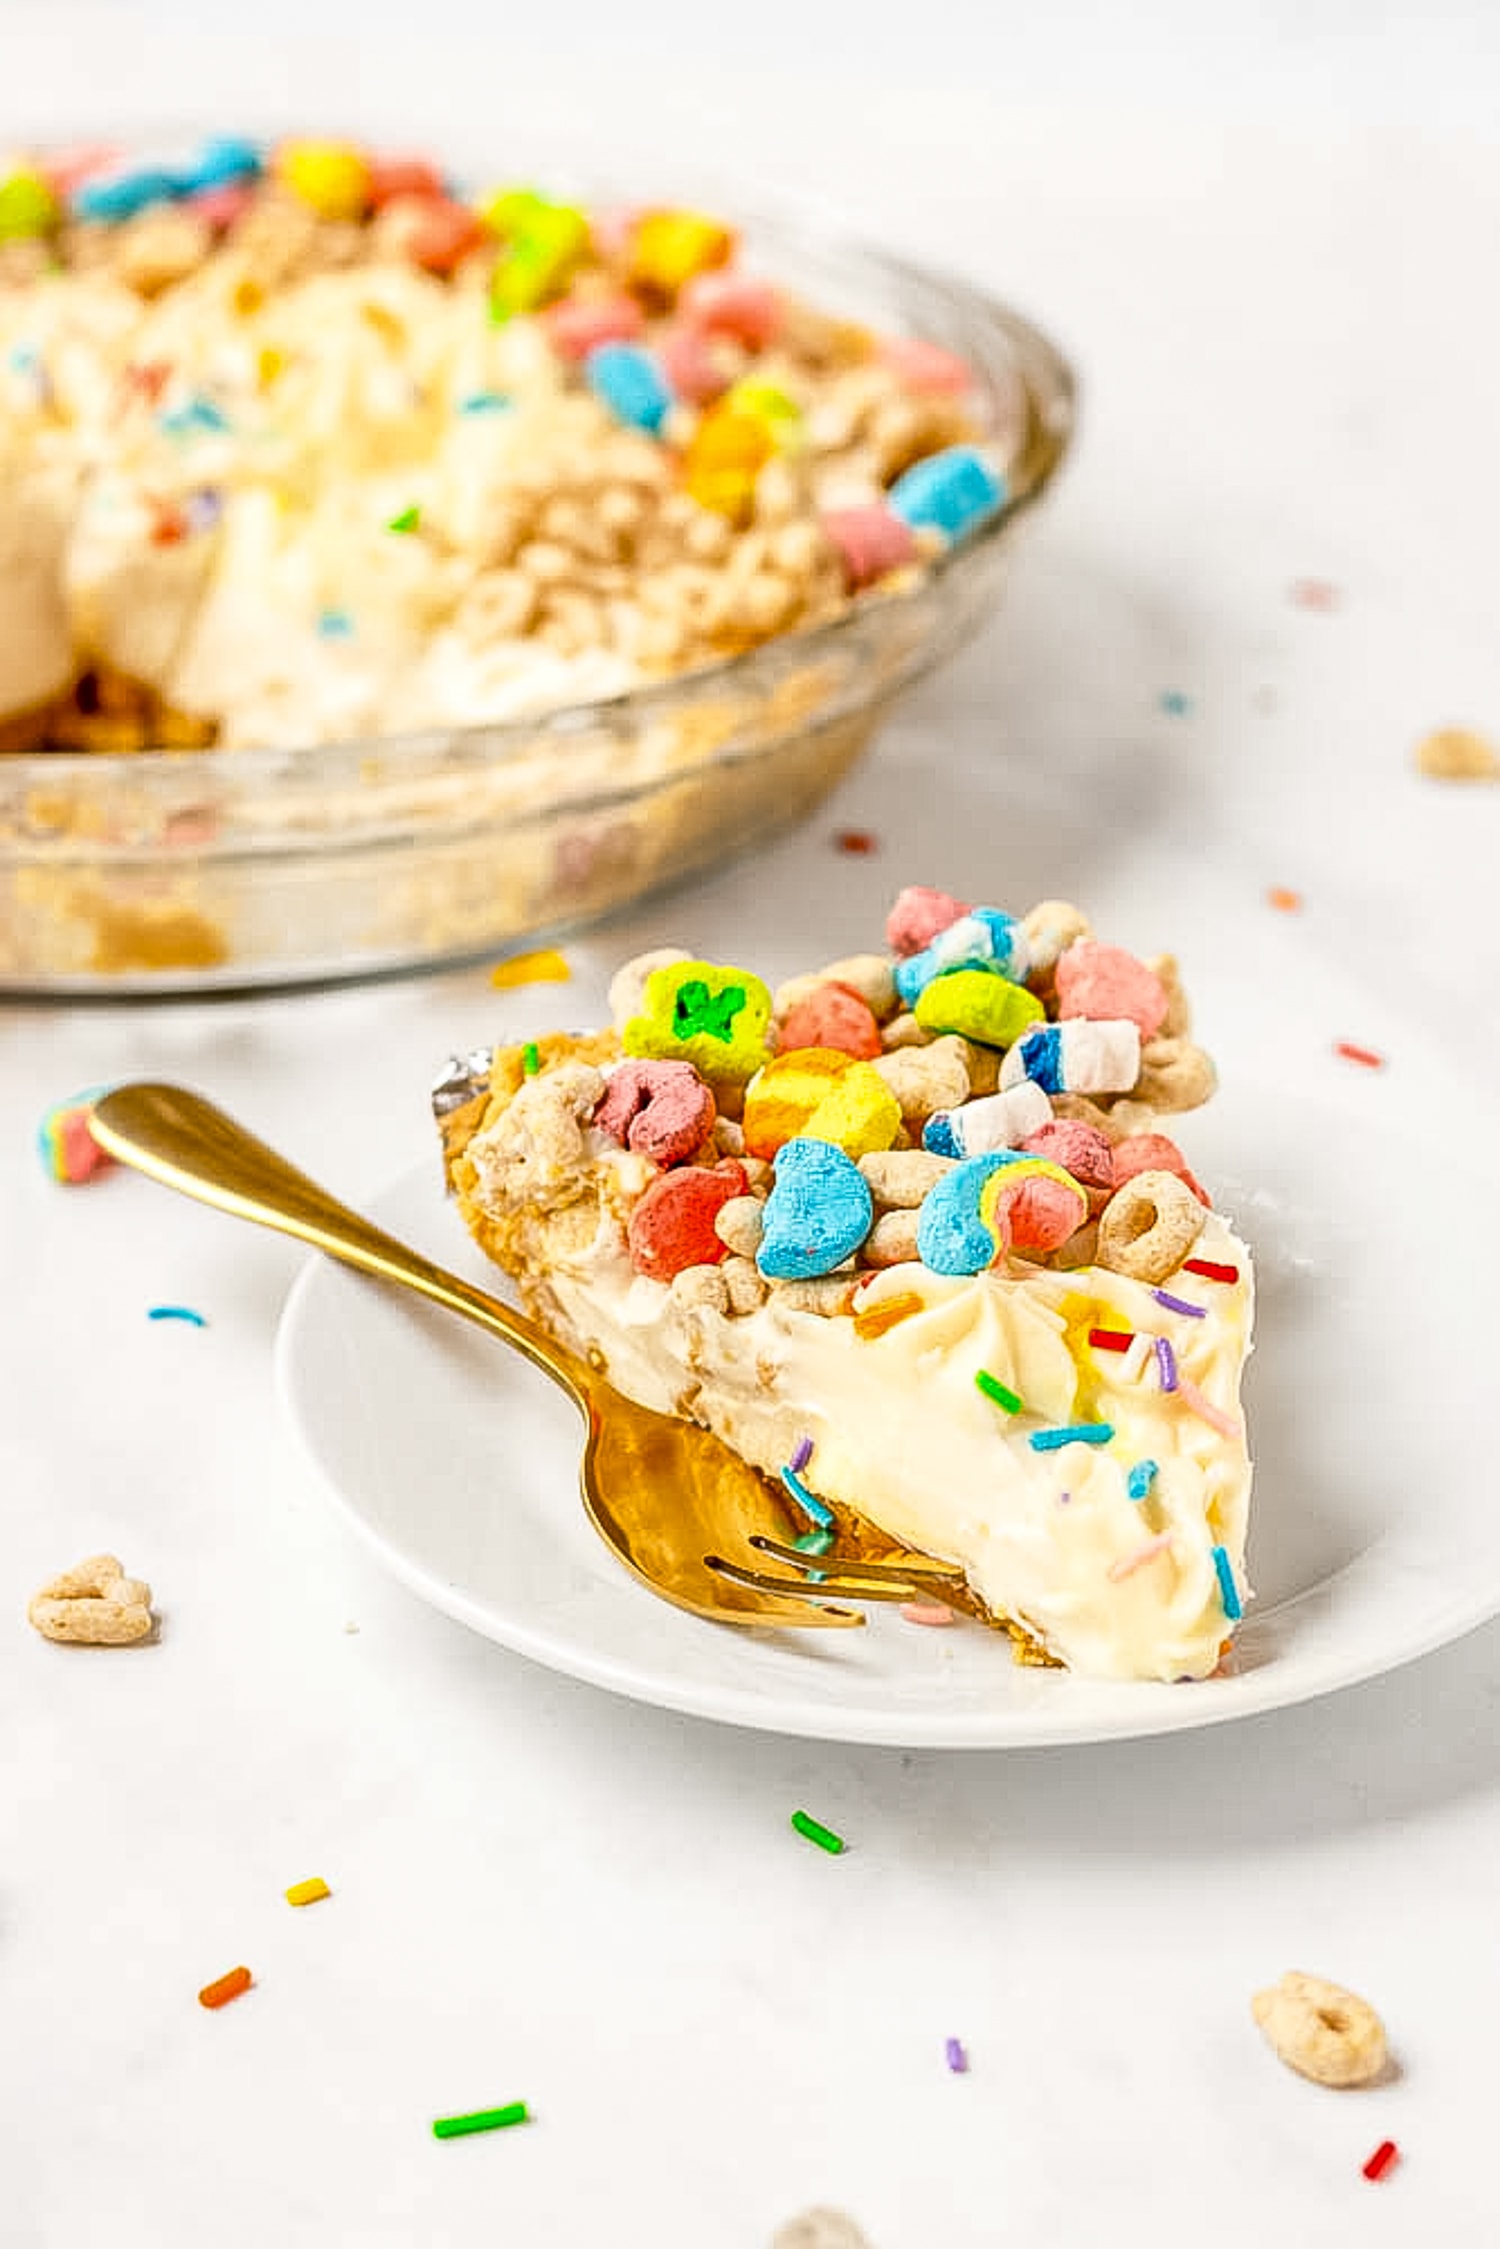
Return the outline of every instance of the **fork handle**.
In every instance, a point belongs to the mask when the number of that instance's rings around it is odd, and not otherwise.
[[[442,1267],[350,1209],[207,1099],[179,1086],[134,1081],[111,1089],[92,1109],[89,1128],[108,1153],[161,1182],[225,1212],[289,1235],[363,1272],[409,1287],[508,1342],[567,1391],[587,1416],[589,1399],[587,1372],[511,1307]]]

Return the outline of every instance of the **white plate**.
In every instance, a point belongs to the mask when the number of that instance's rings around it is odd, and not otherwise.
[[[1298,1702],[1381,1672],[1448,1642],[1500,1610],[1500,1506],[1488,1469],[1495,1328],[1486,1279],[1496,1268],[1495,1179],[1475,1180],[1474,1133],[1462,1171],[1426,1142],[1370,1120],[1396,1112],[1330,1072],[1320,1089],[1284,1096],[1246,1139],[1246,1109],[1229,1091],[1183,1137],[1258,1255],[1260,1336],[1246,1391],[1256,1468],[1250,1560],[1258,1595],[1237,1640],[1232,1676],[1181,1686],[1103,1683],[1014,1666],[1004,1637],[969,1624],[933,1631],[876,1608],[864,1631],[767,1635],[702,1622],[658,1600],[631,1578],[593,1532],[576,1497],[577,1420],[567,1401],[512,1353],[448,1313],[315,1258],[296,1280],[279,1335],[279,1384],[296,1426],[351,1522],[397,1576],[442,1611],[523,1655],[614,1692],[705,1717],[789,1734],[897,1745],[984,1747],[1097,1740],[1185,1729]],[[440,1197],[436,1156],[375,1204],[378,1220],[450,1266],[492,1287],[496,1279]],[[1455,1245],[1418,1231],[1443,1208],[1485,1212]]]

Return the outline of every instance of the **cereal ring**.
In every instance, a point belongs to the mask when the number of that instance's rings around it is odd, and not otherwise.
[[[1341,1986],[1298,1972],[1288,1972],[1273,1986],[1253,1995],[1251,2012],[1276,2054],[1287,2066],[1318,2083],[1332,2087],[1347,2088],[1370,2084],[1382,2074],[1388,2057],[1384,2025],[1369,2003]]]
[[[153,1625],[150,1586],[125,1576],[121,1562],[112,1555],[100,1554],[65,1572],[40,1589],[28,1605],[28,1620],[45,1637],[62,1644],[127,1645],[149,1636]]]
[[[1216,1073],[1209,1055],[1200,1047],[1185,1038],[1155,1038],[1142,1045],[1140,1076],[1131,1091],[1136,1102],[1163,1112],[1178,1112],[1193,1109],[1207,1101],[1215,1090]]]
[[[1103,1267],[1151,1285],[1160,1284],[1176,1271],[1203,1229],[1207,1214],[1185,1183],[1169,1171],[1148,1170],[1138,1174],[1112,1195],[1099,1220],[1097,1263]]]

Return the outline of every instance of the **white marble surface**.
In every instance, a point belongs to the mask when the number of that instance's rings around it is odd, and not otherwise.
[[[178,1076],[213,1093],[354,1200],[373,1196],[426,1149],[425,1084],[448,1050],[548,1021],[556,990],[495,994],[480,970],[380,988],[201,1007],[0,1009],[0,2155],[5,2249],[288,2244],[765,2249],[778,2223],[818,2200],[855,2212],[876,2249],[985,2249],[998,2241],[1491,2243],[1500,2231],[1489,2064],[1500,1997],[1493,1872],[1500,1841],[1500,1626],[1360,1688],[1276,1715],[1173,1739],[1021,1753],[905,1753],[743,1733],[625,1702],[523,1663],[422,1606],[350,1538],[277,1413],[271,1352],[298,1252],[122,1175],[72,1194],[44,1179],[30,1146],[42,1110],[76,1085],[138,1074]],[[865,55],[858,116],[821,107],[836,41],[764,122],[765,170],[991,283],[1053,329],[1080,364],[1086,404],[1077,459],[1018,559],[1009,606],[981,643],[913,698],[827,812],[764,859],[575,947],[570,1019],[594,1014],[614,958],[677,933],[780,974],[861,943],[892,886],[921,878],[1004,903],[1072,893],[1121,939],[1181,954],[1252,1175],[1256,1113],[1285,1084],[1339,1086],[1328,1042],[1355,1037],[1392,1057],[1365,1085],[1377,1130],[1456,1141],[1485,1200],[1496,1176],[1499,790],[1447,790],[1413,775],[1413,742],[1444,721],[1500,729],[1493,553],[1500,475],[1493,425],[1500,151],[1477,136],[1491,58],[1480,12],[1365,34],[1325,3],[1280,47],[1266,12],[1241,7],[1213,39],[1186,8],[1114,51],[1128,99],[1114,99],[1081,6],[981,45],[988,85],[963,70],[960,11],[939,9],[918,68],[886,34]],[[293,67],[291,9],[261,10],[259,28],[176,25],[158,0],[129,15],[65,6],[6,23],[52,122],[278,106],[478,143],[492,109],[452,69],[462,9],[397,23],[329,8]],[[1347,1980],[1381,2006],[1402,2066],[1392,2085],[1339,2097],[1283,2073],[1248,2022],[1248,1994],[1292,1965]],[[687,166],[719,156],[713,101],[734,79],[724,27],[695,75],[665,10],[649,103],[612,110],[603,30],[582,64],[574,125],[646,148],[672,123]],[[118,1654],[50,1648],[24,1625],[26,1595],[64,1563],[106,1547],[154,1582],[160,1642]],[[1424,1209],[1416,1167],[1399,1167],[1371,1226],[1402,1226],[1424,1258],[1410,1301],[1429,1322],[1475,1295],[1464,1214]],[[532,2129],[440,2146],[433,2116],[521,2097]],[[219,2016],[195,2005],[198,1986],[243,1959],[257,1988]],[[850,1838],[832,1861],[788,1833],[798,1803]],[[498,40],[493,115],[506,127],[524,106]],[[1331,616],[1288,600],[1304,575],[1339,586]],[[1358,2168],[1387,2134],[1405,2160],[1378,2188]],[[886,839],[868,862],[829,849],[846,823]],[[280,1893],[315,1872],[336,1894],[299,1915]],[[145,1320],[160,1300],[201,1307],[205,1331]],[[1334,1413],[1379,1417],[1389,1369]],[[1065,78],[1081,57],[1073,107],[1026,101]],[[1269,883],[1306,893],[1296,920],[1266,910]],[[23,78],[6,71],[0,122],[21,121]],[[943,2068],[948,2034],[970,2047],[966,2079]],[[560,122],[554,79],[530,124]]]

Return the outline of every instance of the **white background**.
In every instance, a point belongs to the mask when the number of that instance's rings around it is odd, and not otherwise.
[[[523,1664],[422,1608],[348,1538],[277,1415],[271,1342],[297,1253],[122,1178],[72,1196],[43,1179],[29,1145],[42,1110],[75,1086],[137,1073],[184,1077],[214,1092],[356,1201],[425,1155],[425,1084],[449,1050],[547,1022],[556,992],[496,994],[478,970],[395,987],[208,1007],[0,1010],[0,2244],[298,2245],[756,2248],[812,2201],[855,2211],[876,2249],[1178,2240],[1491,2244],[1500,2234],[1490,2066],[1500,1994],[1493,1873],[1500,1844],[1500,1629],[1324,1703],[1174,1741],[998,1756],[856,1750],[736,1733],[609,1698]],[[1282,1066],[1351,1035],[1392,1053],[1380,1117],[1416,1151],[1374,1223],[1410,1226],[1436,1320],[1465,1298],[1462,1217],[1406,1196],[1427,1130],[1471,1150],[1478,1195],[1495,1176],[1498,791],[1448,792],[1413,777],[1411,745],[1440,722],[1500,727],[1496,599],[1500,18],[1484,7],[993,8],[337,8],[270,1],[229,21],[166,4],[80,7],[0,12],[0,134],[148,125],[342,126],[509,170],[548,151],[811,197],[1008,295],[1054,333],[1080,366],[1086,404],[1076,459],[1019,556],[1006,612],[956,667],[918,691],[831,808],[762,861],[576,947],[569,1019],[593,1015],[615,958],[680,933],[777,976],[865,944],[891,887],[918,878],[1005,903],[1074,891],[1127,943],[1176,945],[1247,1140]],[[1292,1965],[1352,1982],[1387,2015],[1402,2074],[1375,2094],[1332,2096],[1281,2072],[1248,2024],[1248,1994]],[[103,1546],[157,1585],[161,1642],[117,1657],[44,1647],[20,1620],[36,1583]],[[523,2096],[534,2129],[439,2147],[430,2118]],[[1468,1078],[1471,1115],[1441,1114],[1400,1053],[1417,1032]],[[218,2017],[193,2004],[198,1985],[244,1958],[258,1989]],[[787,1834],[798,1802],[851,1838],[837,1862]],[[828,832],[854,822],[889,839],[878,862],[832,858]],[[1332,618],[1296,610],[1287,586],[1315,574],[1342,590]],[[204,1332],[147,1325],[143,1301],[207,1309]],[[1380,2188],[1357,2167],[1388,2132],[1406,2160]],[[317,1871],[336,1896],[297,1916],[279,1893]],[[1265,915],[1269,882],[1307,893],[1297,925]],[[941,2066],[950,2032],[971,2047],[967,2080]]]

